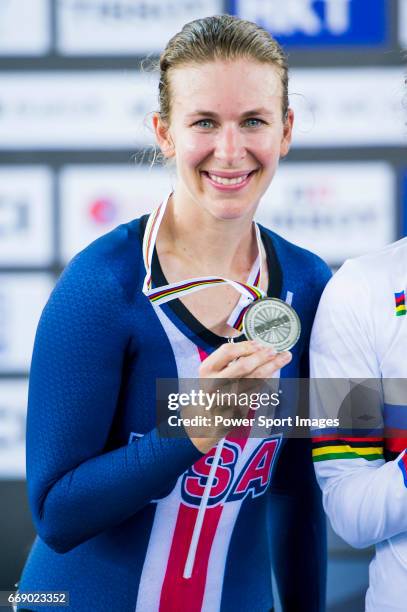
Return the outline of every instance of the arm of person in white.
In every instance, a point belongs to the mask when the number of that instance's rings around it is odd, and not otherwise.
[[[329,517],[334,530],[351,545],[358,548],[366,547],[401,533],[407,530],[407,460],[405,450],[396,460],[385,463],[383,456],[383,439],[380,434],[362,436],[340,430],[332,435],[317,435],[314,439],[313,459],[318,482],[322,490],[324,508]],[[336,404],[338,409],[345,397],[338,396],[332,404],[332,398],[346,388],[345,381],[351,379],[372,379],[377,382],[381,379],[380,362],[376,347],[376,334],[375,323],[372,313],[375,303],[371,284],[360,269],[358,262],[348,260],[327,285],[319,306],[312,332],[310,354],[311,378],[313,391],[311,395],[311,413],[313,417],[333,416],[327,413],[326,400],[331,407]],[[318,379],[336,379],[331,382]]]

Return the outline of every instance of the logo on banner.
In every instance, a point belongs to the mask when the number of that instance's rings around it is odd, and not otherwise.
[[[352,199],[344,205],[342,194],[337,191],[333,185],[324,184],[321,178],[321,183],[310,186],[294,186],[288,185],[284,192],[286,207],[271,214],[272,224],[280,231],[294,230],[300,232],[306,229],[317,232],[322,229],[332,231],[340,231],[350,227],[365,226],[369,224],[373,225],[380,220],[379,212],[371,201],[358,203],[359,207],[352,206]]]
[[[368,11],[365,4],[359,0],[287,0],[283,3],[279,0],[231,0],[230,5],[231,13],[255,22],[269,31],[274,35],[285,45],[325,45],[333,44],[337,45],[380,44],[384,42],[386,35],[386,11],[387,3],[383,0],[369,0]]]
[[[89,209],[89,213],[92,220],[97,224],[109,224],[113,222],[117,216],[118,211],[117,207],[113,201],[107,198],[100,198],[91,203]]]
[[[150,0],[142,2],[136,2],[133,0],[82,0],[79,2],[76,0],[66,0],[61,9],[65,10],[69,9],[73,12],[80,18],[95,17],[103,21],[124,21],[128,22],[129,19],[146,20],[159,20],[172,19],[178,15],[183,16],[189,12],[205,11],[208,7],[207,0],[195,0],[195,3],[188,0]]]
[[[277,450],[281,441],[280,437],[262,440],[251,455],[242,469],[237,473],[236,468],[237,462],[241,454],[241,448],[236,442],[225,440],[213,485],[208,500],[208,506],[214,506],[220,503],[226,503],[230,501],[241,500],[249,496],[253,498],[263,494],[269,486]],[[204,456],[187,471],[182,480],[181,489],[182,499],[191,506],[199,506],[205,487],[215,452],[215,447],[211,452]]]

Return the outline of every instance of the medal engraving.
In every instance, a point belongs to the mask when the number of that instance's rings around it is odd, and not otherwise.
[[[265,345],[273,346],[277,352],[281,352],[291,349],[295,344],[300,336],[301,326],[299,318],[297,314],[293,308],[285,302],[276,298],[264,298],[255,301],[246,312],[243,321],[243,327],[246,337],[251,340],[256,340]]]

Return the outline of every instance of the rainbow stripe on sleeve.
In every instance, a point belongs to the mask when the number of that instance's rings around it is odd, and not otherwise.
[[[312,438],[313,446],[312,454],[314,462],[339,459],[350,459],[361,458],[370,461],[379,459],[383,459],[383,437],[340,437],[333,435],[331,436],[321,436]]]
[[[403,289],[402,291],[394,293],[395,299],[395,312],[396,316],[402,316],[406,315],[407,309],[406,311],[405,296],[405,292]]]

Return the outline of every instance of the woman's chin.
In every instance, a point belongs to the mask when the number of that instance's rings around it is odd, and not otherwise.
[[[242,219],[252,213],[252,207],[247,201],[246,203],[237,201],[232,202],[231,200],[212,200],[212,198],[205,198],[206,202],[204,204],[205,209],[216,219],[221,220],[233,220]]]
[[[247,209],[236,208],[226,207],[223,208],[219,207],[212,207],[209,211],[214,218],[221,221],[234,220],[242,219],[246,217],[248,213]]]

